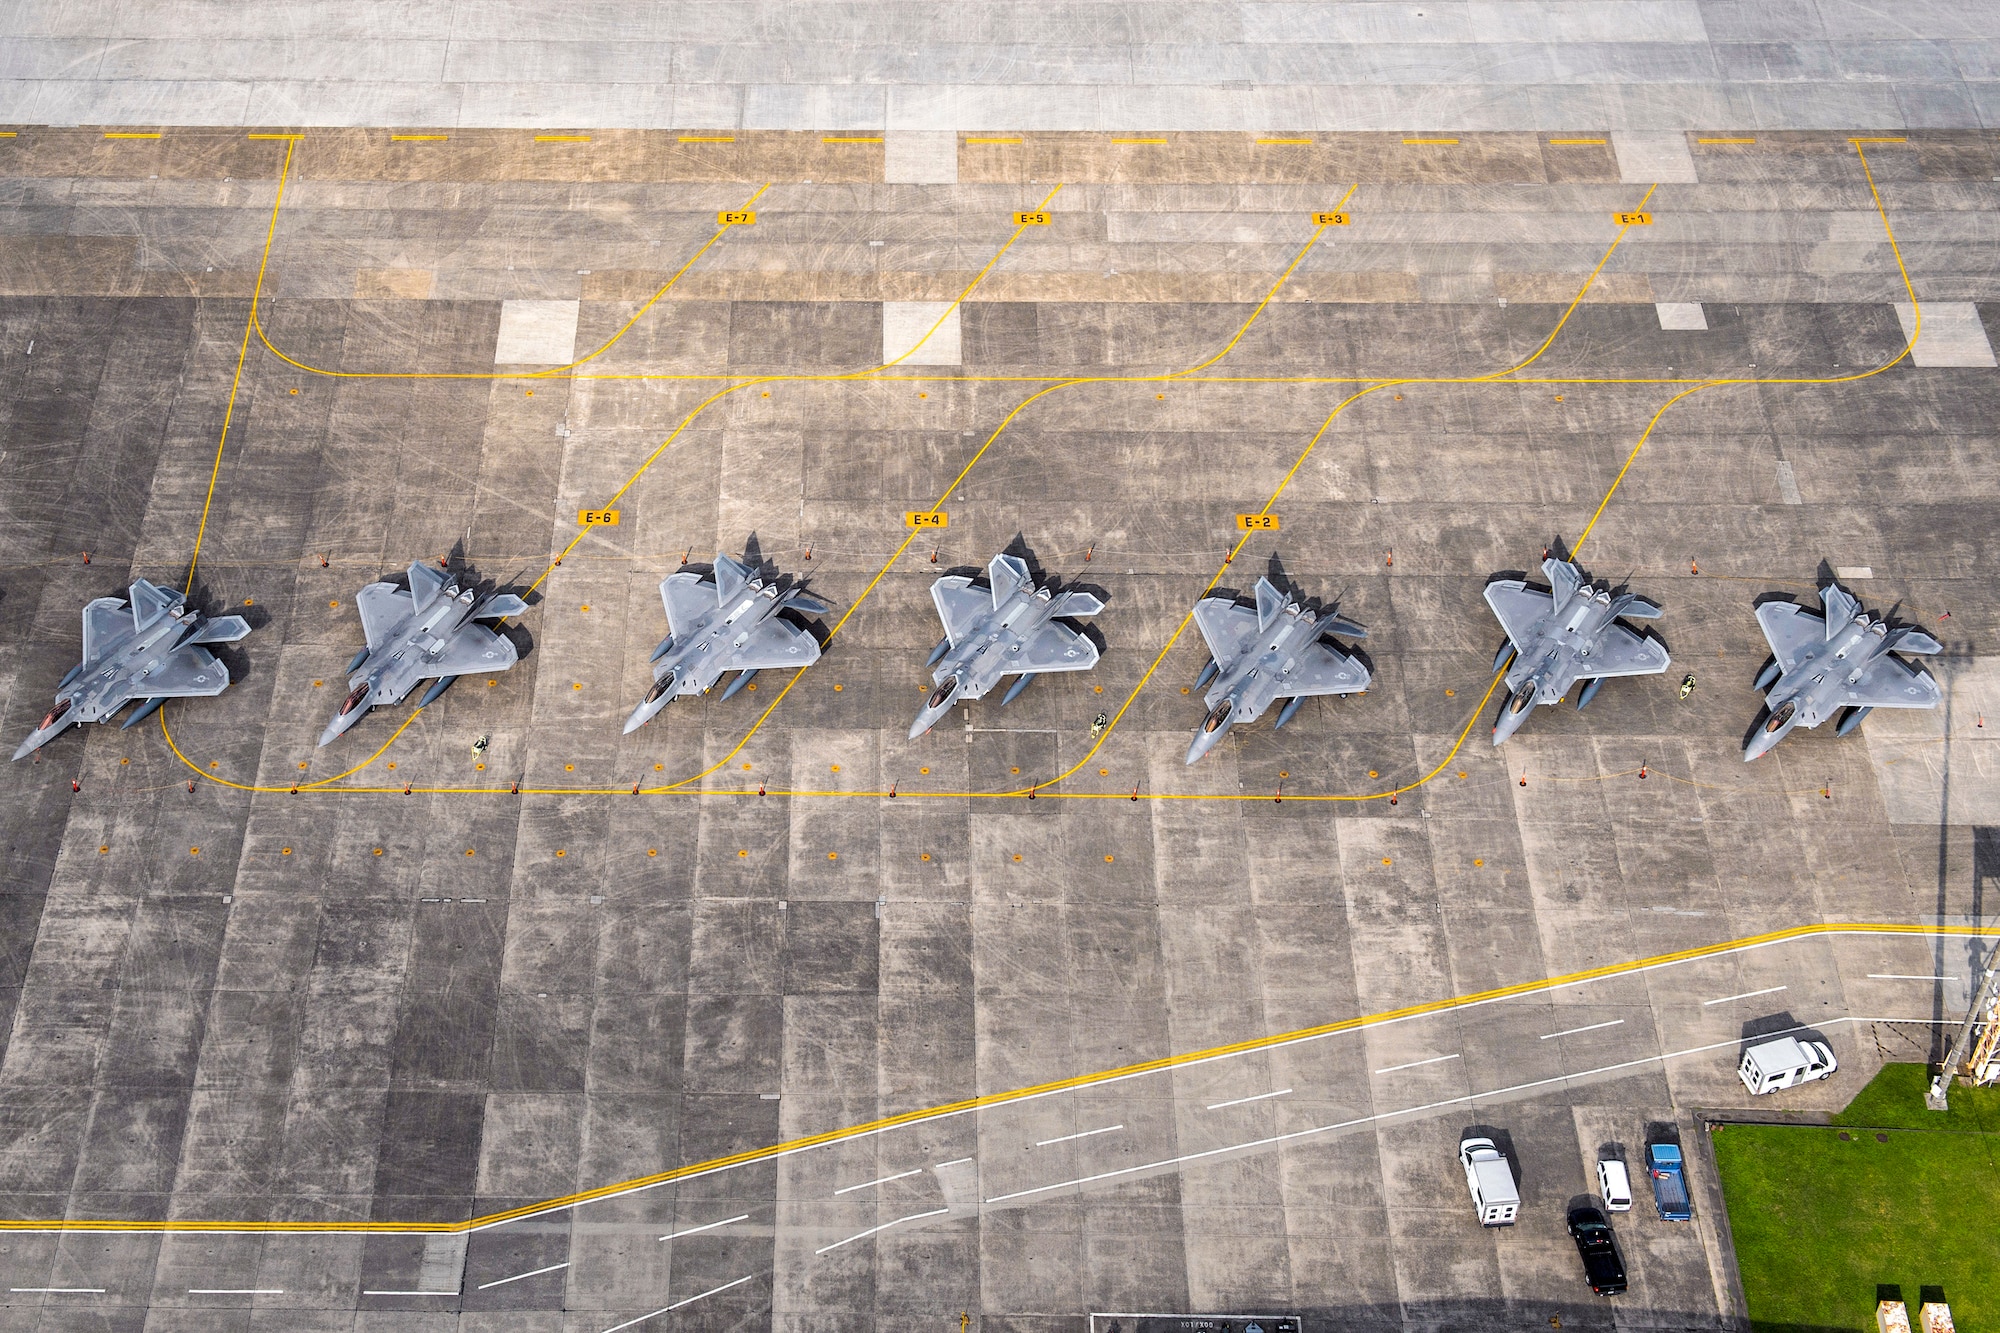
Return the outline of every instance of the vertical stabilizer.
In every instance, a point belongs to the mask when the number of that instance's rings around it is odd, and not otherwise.
[[[718,604],[725,602],[742,590],[747,583],[751,572],[749,567],[723,554],[718,554],[713,568],[718,592]]]
[[[1024,560],[1005,554],[999,554],[989,563],[988,574],[992,589],[993,605],[997,609],[1021,587],[1030,581],[1030,571]]]
[[[1268,579],[1260,577],[1255,587],[1257,613],[1260,630],[1267,628],[1284,609],[1287,599]]]
[[[432,601],[445,584],[445,575],[424,562],[413,562],[407,569],[415,611],[420,610]]]
[[[144,579],[138,579],[129,586],[128,592],[135,629],[144,629],[182,600],[174,590],[161,588]]]
[[[1824,612],[1824,636],[1830,640],[1839,628],[1844,628],[1852,622],[1860,610],[1859,602],[1836,584],[1830,583],[1820,591]]]
[[[1575,564],[1550,557],[1544,561],[1543,568],[1552,585],[1554,604],[1559,607],[1566,603],[1583,584],[1582,572]]]

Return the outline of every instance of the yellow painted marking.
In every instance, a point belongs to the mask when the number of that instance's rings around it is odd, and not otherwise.
[[[876,1135],[887,1130],[1115,1082],[1437,1014],[1460,1011],[1586,983],[1808,938],[1875,935],[1968,938],[2000,938],[2000,926],[1936,926],[1896,923],[1817,923],[1774,931],[1309,1026],[910,1111],[736,1153],[459,1222],[342,1221],[338,1222],[239,1222],[184,1219],[145,1221],[106,1219],[0,1220],[0,1232],[216,1232],[341,1234],[364,1233],[466,1233],[753,1163],[794,1155],[816,1147]]]
[[[859,144],[882,143],[883,139],[879,136],[849,136],[843,137],[823,136],[821,142],[831,144]]]
[[[1340,226],[1349,225],[1351,217],[1348,213],[1337,212],[1318,212],[1313,215],[1313,220],[1316,226]]]
[[[723,226],[747,226],[756,224],[757,216],[754,210],[746,210],[730,211],[726,210],[718,213],[717,217],[718,225]]]
[[[586,143],[592,141],[589,135],[537,135],[534,142],[581,142]]]
[[[106,139],[160,139],[163,135],[158,132],[106,132],[102,137]]]
[[[1401,141],[1405,146],[1430,145],[1456,145],[1460,141],[1455,138],[1406,138]]]
[[[1007,138],[969,137],[964,141],[968,144],[1013,145],[1023,143],[1022,139],[1017,137]]]
[[[1645,225],[1651,225],[1653,221],[1652,215],[1648,212],[1620,212],[1613,215],[1616,222],[1622,226]]]
[[[1604,145],[1607,141],[1601,138],[1566,138],[1564,139],[1552,139],[1548,141],[1551,145]]]
[[[12,138],[17,137],[17,132],[13,131],[0,131],[0,138]]]
[[[1050,214],[1045,211],[1018,211],[1012,216],[1016,226],[1043,226],[1050,225]]]
[[[731,143],[735,142],[734,136],[679,136],[679,143]]]
[[[1269,513],[1240,513],[1235,516],[1236,527],[1244,532],[1261,531],[1276,531],[1281,529],[1281,521],[1278,515]]]
[[[620,521],[621,511],[617,509],[586,509],[579,511],[578,520],[579,526],[618,526]]]
[[[1699,138],[1697,143],[1705,145],[1741,145],[1754,144],[1757,140],[1753,138]]]
[[[1309,138],[1260,138],[1255,141],[1257,145],[1311,145],[1315,141]]]
[[[1115,145],[1164,145],[1169,141],[1164,138],[1114,138],[1111,142]]]
[[[912,529],[942,529],[948,526],[948,515],[946,511],[936,510],[932,511],[908,511],[905,516],[906,526]]]
[[[391,134],[391,142],[433,142],[446,141],[449,136],[441,134]]]

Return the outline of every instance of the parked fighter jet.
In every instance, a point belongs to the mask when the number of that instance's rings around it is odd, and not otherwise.
[[[1664,645],[1619,620],[1659,618],[1662,609],[1630,593],[1616,596],[1586,580],[1578,565],[1551,556],[1542,563],[1553,589],[1545,593],[1519,580],[1495,580],[1486,586],[1485,597],[1508,637],[1493,661],[1496,672],[1512,657],[1516,658],[1505,679],[1510,696],[1493,728],[1493,744],[1501,744],[1523,724],[1534,706],[1555,703],[1581,683],[1576,708],[1586,707],[1608,677],[1664,673],[1670,660]]]
[[[129,603],[113,596],[90,601],[82,611],[82,661],[59,681],[54,707],[13,754],[16,761],[35,750],[73,723],[106,720],[130,699],[143,700],[122,725],[126,729],[148,716],[169,698],[219,695],[230,683],[227,668],[200,644],[238,641],[250,633],[250,625],[238,615],[210,619],[187,609],[182,594],[139,578],[128,589]]]
[[[526,611],[526,602],[511,593],[480,597],[440,571],[420,562],[408,566],[409,591],[383,581],[360,588],[356,600],[367,645],[353,657],[346,671],[351,690],[317,742],[323,747],[352,727],[375,706],[399,703],[422,679],[437,679],[417,705],[427,707],[461,674],[475,671],[502,672],[518,660],[513,642],[474,621],[495,620]]]
[[[625,734],[635,731],[680,696],[704,694],[730,669],[740,673],[721,696],[727,699],[746,686],[760,670],[807,666],[818,659],[822,649],[813,635],[777,614],[788,609],[815,616],[829,609],[795,585],[787,591],[755,575],[756,566],[719,555],[710,582],[698,573],[684,569],[668,576],[659,585],[671,633],[652,652],[655,682],[624,724]]]
[[[1203,699],[1210,709],[1187,752],[1186,761],[1190,766],[1213,748],[1234,724],[1254,722],[1278,697],[1287,697],[1273,728],[1283,728],[1309,696],[1345,695],[1366,689],[1371,673],[1359,660],[1321,639],[1334,633],[1353,638],[1365,637],[1366,629],[1335,614],[1314,615],[1282,593],[1267,579],[1260,577],[1255,587],[1256,605],[1254,611],[1225,596],[1205,597],[1197,602],[1192,613],[1212,656],[1195,681],[1196,690],[1214,680]]]
[[[1847,710],[1835,729],[1838,736],[1848,736],[1875,707],[1934,708],[1942,701],[1938,684],[1931,675],[1904,662],[1895,654],[1936,654],[1943,646],[1932,636],[1912,627],[1892,628],[1886,621],[1871,618],[1852,596],[1830,581],[1819,591],[1824,611],[1818,615],[1788,601],[1767,602],[1755,611],[1775,658],[1756,679],[1755,688],[1767,691],[1765,711],[1743,753],[1747,763],[1768,751],[1796,726],[1816,727],[1838,710]]]
[[[924,734],[947,713],[954,702],[981,699],[1005,674],[1021,675],[1002,698],[1002,706],[1014,700],[1038,674],[1088,670],[1098,662],[1099,650],[1090,640],[1057,618],[1095,615],[1105,607],[1101,599],[1087,592],[1071,591],[1058,595],[1035,583],[1025,561],[1000,553],[987,566],[990,594],[964,575],[949,575],[935,581],[931,592],[946,632],[928,659],[936,686],[908,732],[912,739]]]

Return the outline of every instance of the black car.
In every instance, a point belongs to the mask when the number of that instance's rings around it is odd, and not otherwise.
[[[1584,1206],[1571,1209],[1567,1216],[1568,1231],[1576,1243],[1590,1287],[1597,1295],[1614,1295],[1627,1291],[1627,1273],[1612,1230],[1603,1213],[1595,1207]]]

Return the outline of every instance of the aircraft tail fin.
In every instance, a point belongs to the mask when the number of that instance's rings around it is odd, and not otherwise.
[[[1365,638],[1368,632],[1365,627],[1344,617],[1329,612],[1320,618],[1316,632],[1322,635],[1333,634],[1349,638]]]
[[[447,578],[443,572],[422,561],[411,563],[407,571],[410,583],[410,592],[416,609],[420,609],[430,603],[444,586]]]
[[[1551,556],[1543,561],[1543,569],[1552,586],[1554,603],[1559,606],[1569,600],[1582,585],[1584,581],[1582,571],[1573,563],[1561,560]]]
[[[987,572],[991,583],[993,604],[996,609],[1032,578],[1026,561],[1003,553],[995,556],[988,566]]]
[[[1886,647],[1891,651],[1914,654],[1937,654],[1943,651],[1943,644],[1932,636],[1918,629],[1907,627],[1894,631],[1890,636]]]
[[[1091,593],[1073,590],[1062,594],[1055,601],[1052,614],[1059,616],[1084,617],[1096,615],[1104,609],[1105,604],[1102,599]]]
[[[1255,587],[1257,616],[1260,630],[1267,628],[1284,609],[1288,599],[1268,579],[1260,577]]]
[[[183,600],[176,590],[160,587],[144,579],[137,579],[129,587],[128,592],[135,629],[143,629]]]
[[[1661,617],[1663,613],[1662,608],[1651,602],[1634,594],[1627,593],[1614,599],[1612,605],[1612,615],[1634,619],[1656,619]]]
[[[186,642],[190,644],[237,642],[251,633],[251,627],[245,619],[239,616],[226,616],[205,621]]]
[[[483,620],[491,619],[495,620],[522,614],[528,609],[525,601],[516,594],[496,594],[486,599],[474,612],[472,618]]]
[[[1824,613],[1824,635],[1829,641],[1839,629],[1844,628],[1852,622],[1860,610],[1860,603],[1836,583],[1830,583],[1820,590]]]
[[[748,582],[751,572],[749,566],[719,553],[714,563],[714,573],[716,582],[718,604],[725,602],[740,591]]]

